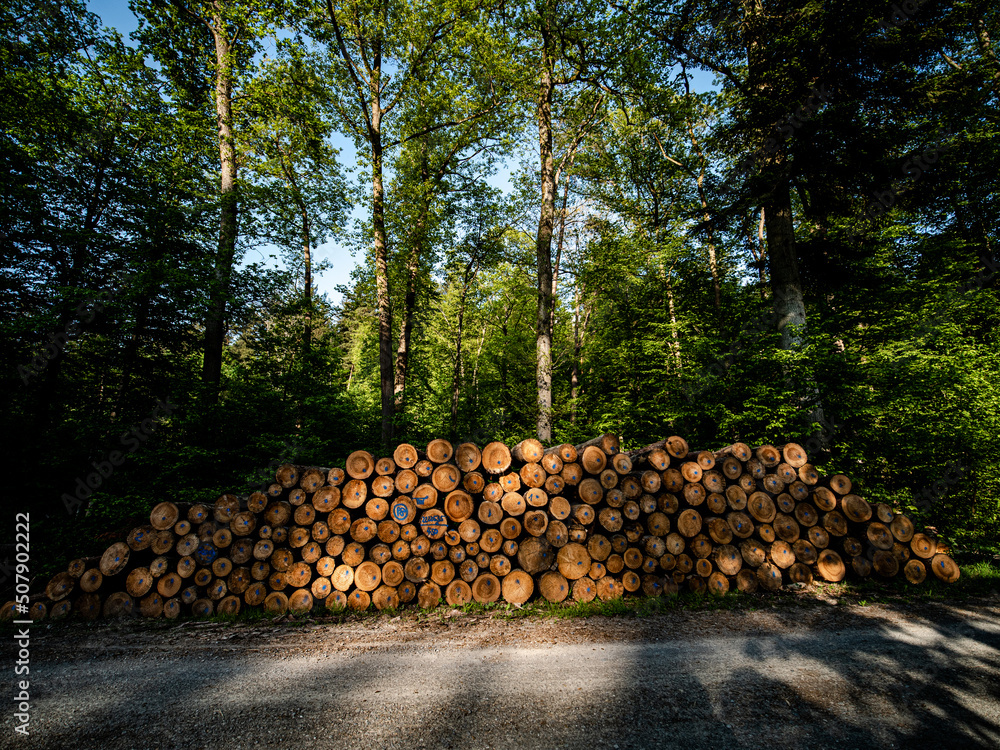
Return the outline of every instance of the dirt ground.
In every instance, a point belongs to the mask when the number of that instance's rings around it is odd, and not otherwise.
[[[649,617],[523,618],[444,611],[332,623],[314,619],[295,622],[150,624],[140,622],[33,626],[31,643],[31,719],[28,739],[15,733],[10,711],[5,711],[0,747],[115,749],[120,748],[600,748],[819,748],[1000,747],[1000,597],[975,601],[858,606],[822,600],[757,610],[677,611]]]

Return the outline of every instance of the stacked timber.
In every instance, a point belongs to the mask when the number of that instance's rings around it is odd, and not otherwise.
[[[425,607],[504,601],[518,606],[539,597],[551,602],[609,600],[630,592],[653,596],[679,592],[776,591],[786,584],[841,581],[847,576],[902,576],[915,585],[931,574],[948,583],[958,579],[959,569],[931,534],[918,532],[907,516],[861,498],[846,475],[821,476],[798,444],[752,448],[739,442],[717,451],[693,450],[677,435],[635,451],[621,452],[616,435],[603,435],[581,444],[546,447],[531,438],[510,448],[497,441],[482,447],[433,439],[424,450],[401,443],[389,457],[354,451],[341,468],[282,465],[266,492],[223,495],[210,504],[158,503],[147,525],[137,527],[98,558],[74,560],[31,602],[31,618],[145,616],[236,614],[244,607],[262,607],[271,612],[308,611],[316,607],[385,610],[412,603]],[[13,601],[3,608],[3,617],[14,617]]]

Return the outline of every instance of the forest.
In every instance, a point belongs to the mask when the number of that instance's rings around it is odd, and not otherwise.
[[[2,181],[2,424],[11,479],[6,525],[22,510],[35,521],[35,568],[101,550],[161,501],[202,502],[269,483],[279,462],[337,467],[356,449],[390,456],[393,445],[433,440],[576,443],[609,431],[633,449],[677,433],[697,449],[798,441],[822,471],[847,473],[869,502],[888,502],[961,549],[1000,551],[1000,349],[998,292],[1000,9],[986,0],[880,2],[792,0],[356,0],[130,0],[139,28],[126,39],[77,0],[10,0],[1,6],[0,88]],[[352,249],[358,265],[335,299],[316,285],[331,264],[319,249],[331,241]]]

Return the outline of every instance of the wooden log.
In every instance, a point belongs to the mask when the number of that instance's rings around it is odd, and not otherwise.
[[[770,591],[776,591],[780,589],[782,585],[782,576],[781,569],[769,562],[764,562],[756,569],[756,576],[759,585]]]
[[[749,496],[747,506],[747,512],[757,521],[761,523],[770,523],[774,520],[777,512],[773,500],[766,494],[762,492],[754,492]]]
[[[943,553],[939,553],[934,555],[929,564],[929,566],[936,577],[940,580],[946,583],[955,583],[960,577],[960,570],[958,566],[949,555]]]
[[[795,517],[799,524],[808,528],[816,525],[819,521],[819,514],[816,508],[811,504],[807,502],[799,502],[796,506],[794,512]]]
[[[473,497],[463,490],[456,490],[449,492],[444,501],[443,505],[443,509],[448,518],[458,524],[472,517],[474,508]]]
[[[127,537],[126,542],[132,551],[141,551],[149,548],[153,541],[155,528],[151,525],[144,525],[132,529]],[[77,577],[83,572],[81,570]]]
[[[685,537],[694,537],[701,531],[702,525],[702,518],[698,511],[690,508],[681,512],[677,519],[676,526],[678,533]]]
[[[566,487],[566,484],[560,473],[559,475],[552,475],[547,478],[544,487],[545,491],[551,495],[556,496],[562,494]]]
[[[683,496],[687,505],[695,507],[701,505],[705,500],[708,494],[702,484],[689,482],[684,485],[683,492]]]
[[[891,552],[887,550],[878,549],[874,553],[872,560],[872,567],[875,572],[884,577],[889,578],[896,576],[899,571],[899,562]]]
[[[354,510],[361,507],[365,502],[368,495],[368,486],[362,479],[350,479],[344,486],[341,493],[341,501],[344,507]]]
[[[796,562],[789,567],[788,572],[789,579],[794,583],[799,583],[808,585],[813,583],[813,575],[808,565],[802,562]]]
[[[714,571],[708,577],[706,581],[706,590],[711,594],[717,596],[722,596],[729,592],[730,588],[729,580],[726,575],[718,571]]]
[[[548,522],[548,516],[544,511],[538,510],[533,510],[525,513],[523,524],[524,530],[529,534],[535,537],[539,537],[546,533]]]
[[[776,466],[782,461],[782,453],[772,445],[763,445],[754,450],[755,458],[768,469]]]
[[[502,510],[509,516],[520,516],[526,511],[526,503],[523,496],[520,493],[511,491],[505,494],[500,503]]]
[[[622,597],[624,593],[624,588],[621,582],[611,575],[609,575],[595,582],[596,596],[603,601],[609,601],[618,599]]]
[[[445,587],[456,577],[456,570],[454,564],[449,560],[438,560],[431,565],[431,580],[440,586]]]
[[[872,571],[872,562],[865,556],[860,554],[851,557],[851,566],[855,573],[857,575],[862,578],[866,578],[870,576]]]
[[[671,530],[671,525],[669,517],[664,513],[658,510],[650,513],[646,519],[646,529],[651,535],[661,537],[666,536]]]
[[[708,518],[705,524],[709,535],[715,544],[728,544],[734,539],[734,534],[726,519],[718,517]]]
[[[767,560],[783,570],[788,568],[795,563],[796,559],[792,546],[788,542],[781,540],[777,540],[770,545],[768,551]]]
[[[619,476],[617,472],[610,468],[606,468],[599,474],[599,481],[603,489],[609,490],[617,486],[619,478]]]
[[[734,576],[739,572],[743,564],[743,559],[739,550],[733,546],[726,543],[715,548],[714,553],[714,561],[720,572],[727,576]]]
[[[781,492],[775,499],[775,504],[777,512],[782,514],[789,515],[793,514],[797,504],[793,497],[789,493]]]
[[[327,479],[329,472],[329,468],[313,467],[308,467],[302,473],[299,483],[299,487],[309,493],[314,492],[321,487],[328,484]]]
[[[363,450],[359,450],[351,453],[347,458],[345,469],[346,473],[351,479],[358,480],[364,480],[371,476],[375,469],[375,460],[371,453]]]
[[[922,533],[915,533],[910,542],[910,546],[911,550],[916,557],[925,560],[929,560],[933,558],[937,552],[938,544],[936,539],[929,535]]]
[[[619,452],[620,445],[618,436],[610,433],[606,433],[574,446],[578,454],[582,454],[585,448],[590,447],[597,447],[604,453],[609,456],[613,455]]]
[[[830,535],[824,527],[818,525],[809,528],[807,532],[808,541],[815,547],[818,549],[822,549],[828,547],[830,542]]]
[[[782,513],[776,515],[772,525],[776,534],[777,538],[789,544],[793,543],[799,539],[801,535],[801,529],[794,517]]]
[[[911,542],[915,534],[914,523],[904,514],[895,514],[888,525],[894,538],[900,542],[905,543]]]
[[[447,463],[439,463],[434,469],[431,475],[431,483],[439,492],[446,493],[450,492],[459,486],[461,475],[458,467],[453,464]]]
[[[125,542],[116,542],[108,547],[102,556],[99,565],[100,570],[103,576],[107,577],[111,577],[124,570],[129,560],[131,550]]]
[[[406,579],[411,582],[418,583],[426,581],[430,573],[430,566],[423,557],[412,557],[406,563],[404,567],[404,574]]]
[[[444,592],[445,600],[448,605],[453,607],[460,606],[472,601],[472,590],[468,583],[459,578],[454,580],[449,583]]]
[[[347,606],[354,611],[365,611],[371,606],[371,594],[359,589],[355,589],[347,595]]]
[[[926,567],[923,561],[918,559],[910,559],[904,567],[904,575],[911,584],[920,584],[926,579]]]
[[[478,563],[474,559],[470,558],[459,563],[458,572],[460,578],[470,584],[479,576],[480,570]]]
[[[873,509],[878,520],[887,525],[891,523],[895,515],[895,514],[891,507],[885,503],[877,503]]]
[[[600,448],[593,445],[584,447],[580,454],[580,463],[585,471],[594,475],[598,475],[606,468],[607,462],[607,454]]]
[[[749,539],[741,542],[740,547],[741,556],[747,566],[754,568],[758,568],[766,562],[767,556],[767,550],[759,542]]]
[[[748,498],[746,493],[742,488],[737,485],[729,485],[725,491],[725,495],[729,508],[735,511],[741,511],[745,509]]]
[[[818,551],[810,542],[805,539],[798,539],[792,545],[792,549],[796,561],[808,565],[814,564],[818,558]]]
[[[894,541],[893,535],[888,527],[877,521],[873,521],[866,526],[866,537],[869,543],[878,550],[886,551],[891,549]]]
[[[821,525],[830,535],[840,537],[845,536],[848,532],[848,526],[845,517],[839,512],[835,510],[824,514],[821,519]]]
[[[521,524],[516,518],[510,517],[505,517],[500,524],[500,532],[503,538],[510,540],[515,539],[521,534],[522,528]]]
[[[415,447],[407,443],[402,443],[397,446],[393,452],[393,460],[399,469],[411,470],[419,460],[418,453]]]
[[[570,585],[568,581],[561,573],[554,571],[547,571],[540,576],[538,584],[540,593],[548,602],[558,603],[563,601],[570,595]]]
[[[501,585],[499,579],[494,575],[490,573],[481,573],[472,584],[472,594],[475,601],[482,603],[491,603],[496,601],[500,598],[501,592]]]
[[[482,466],[485,471],[490,474],[497,475],[507,471],[510,466],[512,458],[510,451],[504,443],[496,442],[491,442],[484,447],[482,451]]]
[[[397,588],[382,584],[371,595],[372,603],[378,611],[396,610],[400,606],[400,601]]]
[[[828,480],[828,484],[831,490],[838,495],[843,496],[850,494],[852,487],[852,482],[846,475],[840,474],[831,476]]]
[[[857,523],[862,523],[868,521],[872,516],[872,509],[868,502],[856,494],[847,494],[840,500],[841,512],[851,521]]]
[[[75,588],[78,579],[67,572],[59,572],[53,576],[47,585],[45,591],[47,597],[51,600],[55,602],[65,599],[71,595]]]
[[[581,544],[571,542],[560,548],[556,556],[556,562],[560,573],[569,580],[576,580],[587,574],[591,563],[591,559],[586,547]]]
[[[371,490],[371,494],[376,498],[389,498],[395,493],[395,477],[383,475],[374,477],[370,480]]]
[[[824,580],[830,582],[838,582],[844,579],[846,568],[840,555],[828,548],[819,551],[817,561],[813,567],[814,573]]]
[[[717,459],[721,457],[730,456],[741,462],[745,462],[751,459],[753,455],[751,448],[747,444],[738,442],[722,448],[714,453]]]
[[[156,504],[150,513],[150,523],[155,530],[165,530],[173,528],[180,518],[180,510],[177,504],[167,501]]]
[[[472,471],[464,474],[462,481],[463,488],[470,494],[479,494],[483,492],[487,484],[484,476],[479,471]]]
[[[619,475],[623,476],[627,475],[632,471],[633,465],[629,456],[624,453],[617,453],[611,456],[611,468]],[[656,474],[657,482],[659,482],[659,474],[655,471],[650,473]]]
[[[512,604],[519,605],[527,602],[530,598],[534,591],[534,583],[532,577],[525,571],[519,569],[512,571],[503,577],[501,587],[503,599]]]
[[[743,568],[737,573],[736,578],[737,589],[743,593],[751,593],[755,592],[758,586],[758,582],[755,570],[750,568]]]

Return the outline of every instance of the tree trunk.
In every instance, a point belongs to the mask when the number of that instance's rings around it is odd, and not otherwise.
[[[217,401],[221,379],[222,355],[225,336],[226,313],[238,230],[238,209],[236,189],[237,167],[232,119],[232,56],[231,43],[221,14],[216,6],[211,20],[216,54],[215,102],[219,139],[220,169],[220,226],[214,276],[210,285],[209,308],[206,317],[202,382],[209,386],[208,396],[210,403]]]
[[[462,372],[462,349],[465,306],[470,279],[471,263],[466,267],[466,271],[463,277],[463,285],[460,297],[457,319],[456,346],[456,354],[453,374],[451,408],[451,440],[456,442],[458,431],[458,408],[461,388]]]
[[[422,184],[420,212],[410,237],[410,252],[407,260],[406,273],[407,283],[400,327],[400,332],[396,356],[394,390],[394,408],[396,413],[402,413],[405,406],[405,389],[409,360],[410,346],[416,302],[416,286],[420,260],[424,253],[425,231],[429,208],[429,197],[426,190],[426,182],[428,178],[428,172],[426,156],[426,146],[422,144],[421,174]]]
[[[544,442],[551,440],[552,414],[551,363],[551,337],[552,273],[551,250],[554,220],[555,175],[553,153],[552,120],[553,71],[555,50],[548,17],[543,17],[541,23],[542,46],[538,105],[537,112],[541,175],[541,203],[536,243],[538,291],[536,329],[537,335],[536,349],[537,421],[537,438]]]
[[[806,319],[802,287],[799,275],[794,235],[789,185],[783,176],[776,185],[764,209],[767,240],[767,249],[773,305],[781,338],[781,348],[786,350],[798,347],[804,343]]]
[[[304,205],[300,204],[300,210],[302,221],[302,234],[304,269],[304,286],[305,318],[303,337],[303,348],[306,353],[310,352],[313,326],[313,308],[311,254],[310,224],[307,212]]]
[[[382,419],[381,440],[383,448],[388,449],[392,440],[394,408],[394,372],[392,356],[392,323],[389,290],[386,235],[384,217],[383,156],[380,127],[381,109],[376,95],[371,102],[371,125],[370,142],[372,153],[372,209],[374,236],[376,291],[378,315],[379,361]]]

